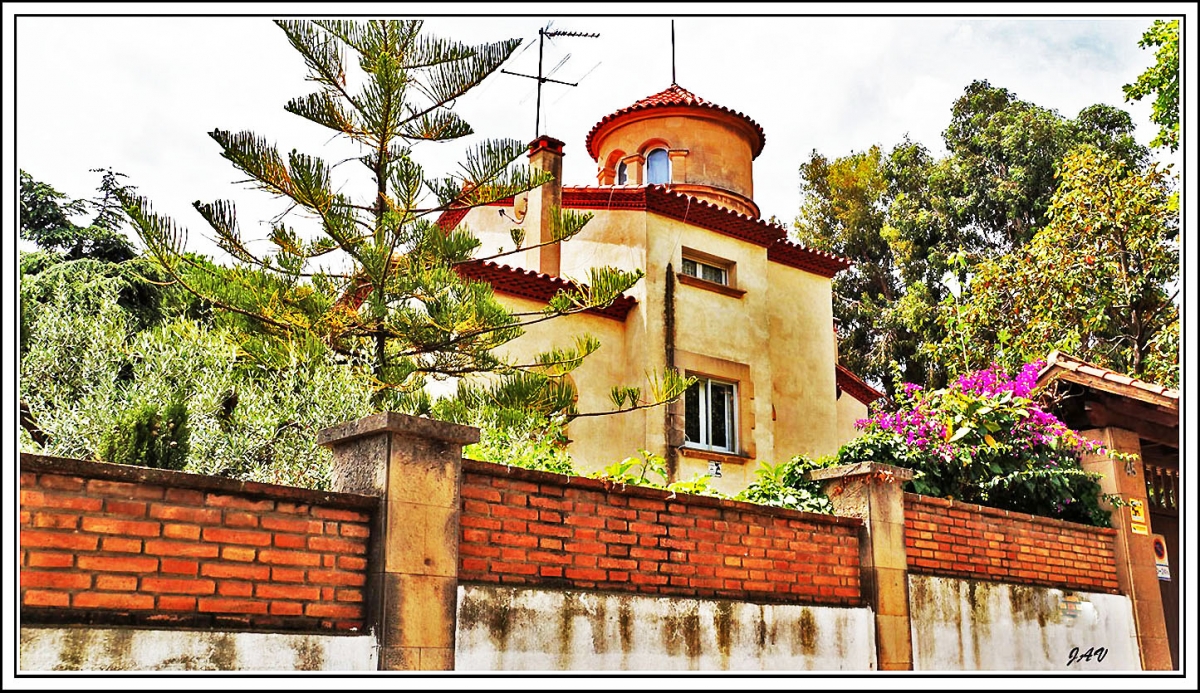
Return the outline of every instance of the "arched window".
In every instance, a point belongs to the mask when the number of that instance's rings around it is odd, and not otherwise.
[[[670,165],[668,153],[666,149],[658,148],[649,152],[646,159],[647,171],[647,182],[650,184],[668,184],[670,181]]]
[[[626,185],[628,181],[628,168],[626,163],[622,162],[617,166],[616,177],[616,185]]]

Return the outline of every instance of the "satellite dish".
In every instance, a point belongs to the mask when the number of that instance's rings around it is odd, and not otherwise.
[[[515,220],[518,224],[522,222],[526,214],[528,207],[528,192],[522,192],[514,197],[514,203],[513,212]]]

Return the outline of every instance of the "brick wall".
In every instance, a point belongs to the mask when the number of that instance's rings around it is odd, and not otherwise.
[[[157,470],[22,454],[20,486],[20,548],[21,614],[23,623],[110,624],[332,631],[361,631],[364,621],[364,592],[370,520],[378,499]]]
[[[767,602],[861,606],[858,537],[861,520],[771,508],[727,500],[670,493],[654,489],[614,486],[598,480],[517,469],[464,459],[463,473],[459,580],[464,582],[625,591],[652,594]]]
[[[905,536],[909,573],[1046,586],[1093,592],[1118,593],[1114,543],[1116,531],[971,504],[905,493]]]

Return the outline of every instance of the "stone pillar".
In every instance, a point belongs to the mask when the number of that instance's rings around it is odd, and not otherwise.
[[[626,164],[627,168],[627,178],[626,185],[635,186],[639,186],[645,184],[643,179],[645,164],[645,157],[639,154],[635,154],[623,158],[622,162]]]
[[[387,411],[319,431],[317,443],[333,450],[334,491],[380,496],[382,501],[372,529],[374,547],[368,558],[367,610],[379,642],[379,668],[383,670],[454,670],[462,446],[479,441],[479,429]]]
[[[686,164],[689,151],[677,149],[678,150],[669,150],[668,154],[671,166],[671,180],[672,184],[685,184],[688,182]]]
[[[1083,431],[1081,435],[1104,444],[1106,448],[1121,453],[1137,455],[1137,459],[1130,461],[1115,460],[1105,455],[1088,454],[1083,456],[1082,465],[1085,470],[1102,474],[1100,485],[1104,493],[1118,495],[1127,502],[1139,501],[1145,515],[1145,522],[1135,529],[1130,507],[1111,508],[1112,526],[1116,529],[1115,556],[1119,589],[1131,600],[1138,643],[1143,670],[1169,670],[1173,667],[1153,549],[1153,530],[1150,521],[1140,443],[1137,433],[1110,427]]]
[[[562,176],[563,142],[543,135],[529,145],[530,166],[553,175],[552,180],[530,192],[529,199],[528,217],[535,225],[537,232],[529,242],[536,244],[551,243],[532,250],[533,255],[531,267],[544,274],[559,276],[561,268],[561,242],[550,243],[554,237],[555,215],[562,205]]]
[[[903,483],[913,477],[912,470],[872,462],[811,471],[810,478],[823,483],[824,490],[833,503],[836,515],[856,517],[864,520],[860,543],[861,587],[875,614],[877,663],[879,670],[913,670],[912,647],[908,592],[904,518]]]

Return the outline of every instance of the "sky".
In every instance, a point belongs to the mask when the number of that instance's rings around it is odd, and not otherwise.
[[[704,99],[745,113],[765,129],[767,144],[755,163],[755,196],[763,215],[791,224],[800,206],[799,167],[815,149],[832,158],[877,144],[890,148],[907,135],[939,154],[952,103],[974,79],[983,79],[1070,118],[1087,106],[1101,102],[1127,109],[1135,119],[1137,140],[1146,144],[1155,134],[1148,101],[1126,104],[1121,88],[1153,63],[1153,54],[1136,43],[1155,16],[1069,17],[800,16],[814,6],[771,5],[758,8],[781,16],[695,16],[679,10],[710,12],[723,6],[647,6],[662,16],[612,16],[613,6],[583,6],[590,16],[537,14],[544,6],[507,6],[505,16],[428,17],[426,31],[470,43],[522,37],[524,44],[503,67],[514,72],[537,74],[539,27],[600,34],[598,38],[559,38],[545,43],[544,65],[554,78],[580,84],[543,86],[542,132],[565,141],[564,182],[569,185],[596,184],[596,166],[584,149],[585,135],[602,117],[671,85],[671,18],[675,18],[675,82]],[[277,6],[258,6],[265,16],[23,16],[15,21],[16,166],[73,197],[93,196],[100,175],[89,170],[109,167],[124,174],[155,207],[190,230],[191,249],[213,253],[193,200],[234,199],[246,237],[265,237],[265,222],[284,208],[266,193],[248,189],[206,133],[216,128],[254,131],[286,152],[293,148],[334,161],[356,154],[322,128],[282,110],[288,99],[316,90],[305,79],[305,65],[270,19]],[[535,138],[535,81],[496,73],[455,105],[477,134],[456,142],[419,145],[415,155],[431,172],[451,170],[472,141],[506,136],[526,142]],[[389,10],[495,12],[495,6],[388,4]],[[109,6],[127,12],[178,12],[191,6]],[[347,191],[371,192],[344,167]],[[871,6],[836,5],[833,11],[864,11]],[[338,5],[368,16],[372,6]],[[316,12],[323,6],[287,5],[287,9]]]

